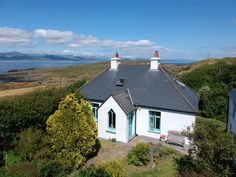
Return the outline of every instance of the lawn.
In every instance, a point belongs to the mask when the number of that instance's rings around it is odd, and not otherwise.
[[[162,156],[164,157],[158,158],[158,162],[157,164],[153,166],[149,164],[150,165],[142,166],[136,166],[129,164],[128,165],[127,156],[128,153],[134,145],[130,145],[122,143],[117,142],[113,142],[106,140],[100,140],[101,144],[101,148],[98,154],[95,158],[89,160],[86,166],[88,167],[89,165],[94,164],[99,164],[108,161],[113,160],[117,160],[120,164],[123,170],[124,174],[125,177],[151,177],[155,176],[166,177],[173,177],[178,175],[177,172],[177,166],[175,160],[176,158],[180,158],[181,154],[173,150],[168,147],[161,145],[150,145],[155,149],[153,150],[157,152],[168,153],[165,155]]]
[[[126,158],[121,159],[120,162],[124,172],[124,175],[127,177],[152,177],[156,176],[161,177],[172,177],[177,176],[177,168],[175,160],[175,158],[179,158],[180,156],[180,155],[176,153],[176,154],[169,155],[163,159],[153,168],[152,169],[144,167],[138,167],[133,165],[129,165]]]

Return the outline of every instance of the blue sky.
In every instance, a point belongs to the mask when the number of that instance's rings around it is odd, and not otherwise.
[[[118,0],[85,0],[83,1],[75,0],[0,0],[0,51],[17,51],[31,53],[46,53],[63,54],[86,55],[111,56],[116,50],[124,57],[150,57],[154,50],[159,50],[161,58],[175,59],[179,58],[190,59],[203,59],[207,57],[207,53],[212,57],[236,56],[236,0]]]

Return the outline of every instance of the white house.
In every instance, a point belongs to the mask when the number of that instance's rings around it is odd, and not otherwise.
[[[228,110],[228,119],[227,128],[228,132],[231,132],[236,138],[236,89],[234,89],[229,93]]]
[[[165,71],[161,66],[157,50],[150,60],[150,64],[142,65],[128,65],[122,64],[117,52],[113,58],[111,58],[111,67],[109,68],[99,75],[93,80],[81,88],[81,92],[91,104],[95,120],[97,124],[98,132],[98,137],[109,139],[114,138],[118,141],[127,143],[134,137],[140,135],[159,139],[160,135],[167,135],[169,130],[183,131],[192,126],[195,121],[196,114],[198,111],[198,103],[199,97],[192,90]]]

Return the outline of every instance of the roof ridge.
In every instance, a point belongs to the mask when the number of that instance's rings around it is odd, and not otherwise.
[[[128,95],[132,105],[134,105],[132,97],[128,88],[127,89]]]
[[[167,71],[166,72],[165,68],[161,67],[160,68],[163,72],[166,77],[167,77],[171,84],[177,91],[179,94],[184,100],[192,109],[193,111],[197,112],[197,110],[188,99],[182,92],[175,84],[172,79],[168,76]]]

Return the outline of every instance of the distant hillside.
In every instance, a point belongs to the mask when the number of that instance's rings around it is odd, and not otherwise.
[[[227,119],[227,106],[228,94],[231,89],[236,87],[236,58],[225,58],[221,59],[211,59],[198,62],[183,66],[182,70],[179,71],[178,76],[183,82],[195,91],[200,95],[200,114],[205,117],[214,118],[224,121],[228,120]]]
[[[8,52],[4,53],[0,53],[0,60],[2,61],[6,61],[15,60],[13,61],[20,60],[18,61],[25,60],[52,60],[61,61],[59,60],[68,61],[86,61],[84,60],[93,61],[100,61],[104,58],[98,57],[89,56],[85,57],[80,56],[64,55],[60,55],[42,54],[28,54],[17,52]]]

